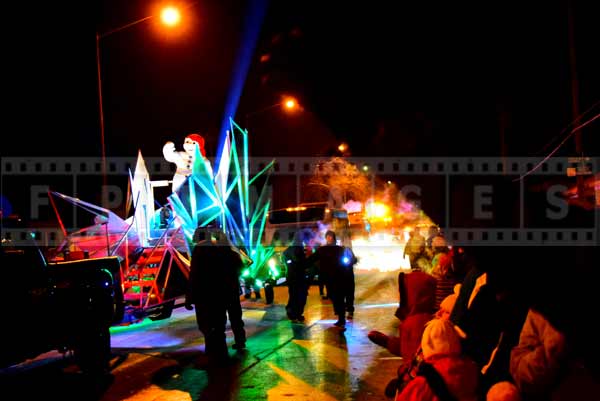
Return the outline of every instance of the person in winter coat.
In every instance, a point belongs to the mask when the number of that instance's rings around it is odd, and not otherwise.
[[[292,243],[283,253],[283,258],[287,267],[287,274],[286,279],[289,295],[288,302],[286,306],[287,317],[293,322],[297,323],[305,320],[303,315],[308,293],[307,267],[306,258],[304,247],[304,243],[305,239],[302,232],[297,232]]]
[[[419,269],[418,259],[424,255],[425,251],[425,239],[416,229],[410,232],[408,241],[405,245],[403,256],[404,257],[408,256],[410,263],[412,269]]]
[[[598,345],[598,332],[592,325],[598,310],[598,283],[600,279],[600,270],[597,262],[600,258],[600,247],[595,246],[568,246],[529,248],[526,254],[537,263],[527,269],[532,271],[522,279],[528,284],[522,291],[527,295],[529,308],[516,345],[512,349],[510,356],[510,374],[526,400],[579,401],[600,400],[600,349]]]
[[[346,319],[352,320],[354,316],[355,283],[354,266],[358,261],[351,248],[349,247],[343,247],[341,262],[342,272],[342,296],[347,314]]]
[[[421,343],[422,352],[424,360],[420,365],[417,377],[410,381],[396,397],[395,401],[444,401],[448,400],[465,401],[477,401],[478,368],[474,362],[461,355],[460,339],[451,321],[443,319],[434,319],[426,326]]]
[[[456,326],[462,337],[461,344],[464,354],[468,356],[479,366],[481,374],[480,383],[481,396],[484,396],[491,386],[500,381],[510,381],[509,363],[511,350],[518,342],[519,334],[527,313],[527,305],[522,296],[526,279],[524,270],[518,270],[522,266],[514,263],[510,264],[510,260],[526,250],[510,248],[481,246],[470,250],[476,256],[477,266],[470,271],[462,286],[454,309],[450,319]]]
[[[440,252],[434,256],[431,275],[436,278],[437,282],[436,291],[436,298],[435,309],[439,309],[440,303],[449,295],[453,293],[453,289],[456,283],[453,276],[452,267],[452,259],[449,253]]]
[[[567,336],[553,325],[542,313],[534,309],[529,309],[526,319],[521,332],[518,345],[512,349],[510,357],[510,372],[517,386],[525,396],[527,400],[570,400],[587,401],[598,400],[600,396],[600,377],[586,366],[583,360],[574,357],[572,347],[569,343]]]
[[[195,309],[197,324],[199,329],[205,337],[205,352],[212,359],[216,361],[223,361],[228,359],[225,329],[228,316],[235,340],[234,349],[244,349],[246,344],[246,337],[240,301],[239,274],[244,265],[242,257],[231,246],[224,233],[217,229],[208,229],[207,232],[201,232],[197,234],[200,242],[194,247],[192,255],[188,288],[185,301],[185,306],[187,310]]]
[[[343,262],[345,248],[336,244],[336,234],[332,231],[326,231],[326,244],[320,247],[312,254],[308,257],[307,262],[309,264],[317,262],[319,266],[319,276],[322,277],[326,287],[328,295],[332,300],[334,311],[338,318],[334,325],[341,328],[345,328],[346,320],[345,315],[346,307],[344,293],[345,295],[345,282],[344,278],[346,274]]]
[[[397,390],[403,387],[416,376],[419,366],[423,359],[421,344],[420,344],[425,325],[429,320],[416,330],[407,325],[406,329],[415,331],[415,333],[405,333],[403,337],[403,325],[399,325],[399,336],[389,336],[377,331],[370,331],[367,336],[371,341],[385,348],[390,352],[395,355],[403,357],[403,362],[398,369],[397,376],[389,382],[385,389],[385,393],[388,397],[393,398]],[[456,285],[454,293],[446,297],[442,302],[439,309],[435,314],[435,318],[448,320],[455,304],[460,287],[460,285]],[[417,343],[411,342],[418,332],[419,339]],[[416,347],[416,352],[409,354]]]
[[[398,276],[399,294],[399,306],[395,315],[401,322],[398,329],[399,333],[398,337],[388,336],[377,331],[369,332],[368,337],[372,341],[387,348],[394,354],[401,356],[406,360],[410,360],[419,348],[425,324],[433,318],[434,311],[436,282],[432,276],[419,270],[414,270],[409,273],[400,272]]]

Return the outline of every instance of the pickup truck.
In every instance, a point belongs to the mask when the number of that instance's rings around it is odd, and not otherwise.
[[[1,263],[0,268],[3,285],[0,294],[3,325],[3,346],[0,355],[0,368],[10,367],[47,352],[55,350],[64,353],[71,352],[83,373],[107,373],[111,357],[110,326],[123,320],[124,306],[118,257],[112,257],[48,263],[34,242],[27,244],[21,242],[16,246],[4,239],[0,248]]]

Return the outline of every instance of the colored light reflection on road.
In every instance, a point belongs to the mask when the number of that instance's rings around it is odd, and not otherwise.
[[[348,350],[334,346],[309,340],[293,340],[294,343],[318,355],[324,355],[326,360],[337,368],[346,371],[348,370]]]
[[[122,336],[111,336],[111,346],[117,348],[123,347],[126,342],[129,347],[140,349],[149,349],[170,347],[179,346],[184,344],[188,341],[183,338],[171,336],[163,332],[151,330],[146,332],[143,339],[143,343],[137,343],[130,338],[125,340]],[[127,338],[131,336],[123,336]]]
[[[278,385],[267,391],[268,401],[287,400],[293,399],[296,400],[312,400],[333,401],[337,401],[337,399],[322,391],[314,387],[290,373],[284,370],[279,368],[272,363],[268,363],[268,366],[280,376],[282,380]]]
[[[140,322],[130,325],[113,326],[110,329],[111,334],[114,334],[126,332],[130,332],[134,330],[137,330],[141,328],[146,328],[155,323],[151,320],[146,318]]]
[[[125,399],[122,401],[131,401],[150,400],[173,401],[192,401],[192,396],[188,392],[177,390],[166,390],[159,387],[160,386],[152,385],[148,388],[143,390],[131,397]]]

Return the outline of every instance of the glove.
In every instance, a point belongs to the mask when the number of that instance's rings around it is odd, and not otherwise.
[[[186,302],[185,305],[185,309],[190,311],[194,309],[193,304],[191,303]]]

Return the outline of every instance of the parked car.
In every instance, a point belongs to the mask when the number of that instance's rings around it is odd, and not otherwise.
[[[4,283],[0,296],[4,325],[3,333],[3,347],[0,358],[0,367],[5,368],[36,357],[40,354],[55,350],[64,353],[71,351],[82,371],[88,373],[102,373],[107,371],[111,356],[109,327],[123,319],[124,307],[118,257],[108,257],[48,263],[34,241],[14,243],[4,237],[0,249],[2,278]]]

